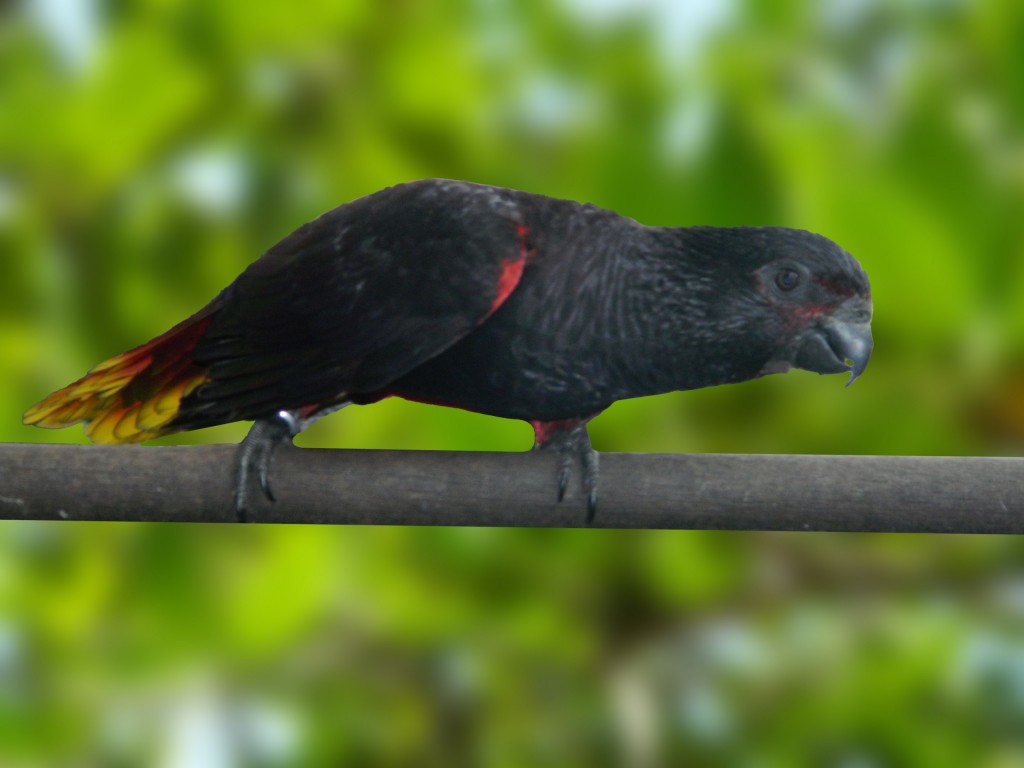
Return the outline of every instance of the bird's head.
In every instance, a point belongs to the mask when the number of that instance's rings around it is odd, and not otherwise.
[[[773,320],[772,325],[777,342],[769,360],[760,371],[761,375],[785,371],[792,367],[824,374],[850,372],[849,385],[865,370],[873,348],[871,329],[872,305],[868,278],[856,260],[831,240],[806,231],[780,228],[766,228],[749,232],[759,244],[759,265],[753,272],[756,301]]]

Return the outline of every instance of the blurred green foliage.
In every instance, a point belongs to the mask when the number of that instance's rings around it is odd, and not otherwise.
[[[1024,442],[1024,56],[1024,5],[1008,2],[830,0],[820,3],[447,0],[252,5],[234,0],[26,0],[0,7],[0,388],[0,440],[81,442],[81,431],[47,432],[20,426],[22,410],[103,359],[148,339],[199,308],[265,248],[320,211],[387,185],[426,176],[463,178],[597,203],[651,224],[779,224],[816,230],[836,240],[860,259],[874,283],[876,354],[865,376],[847,391],[839,378],[792,373],[738,386],[618,403],[591,427],[599,450],[1014,455]],[[1003,766],[1024,764],[1024,547],[1012,538],[708,533],[30,524],[0,524],[0,763],[7,765],[652,765]],[[526,425],[392,400],[319,422],[299,443],[322,446],[521,450],[531,443]],[[163,442],[236,441],[246,426],[234,424]]]

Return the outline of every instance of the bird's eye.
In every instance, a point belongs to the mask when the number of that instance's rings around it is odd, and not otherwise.
[[[778,272],[775,278],[775,283],[780,290],[788,292],[793,290],[800,284],[800,276],[798,272],[791,268],[784,268]]]

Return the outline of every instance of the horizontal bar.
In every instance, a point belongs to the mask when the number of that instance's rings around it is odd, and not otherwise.
[[[600,500],[593,528],[776,530],[1024,534],[1024,458],[605,453],[601,455]],[[585,506],[576,476],[561,504],[556,499],[556,456],[544,453],[506,453],[301,449],[284,445],[276,454],[270,475],[276,502],[265,500],[254,490],[249,515],[250,522],[281,523],[541,527],[584,527]],[[0,444],[0,519],[172,522],[236,522],[231,500],[236,445],[164,447]]]

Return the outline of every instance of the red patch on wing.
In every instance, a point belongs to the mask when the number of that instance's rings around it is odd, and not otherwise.
[[[517,224],[516,231],[519,238],[519,252],[516,258],[510,259],[503,259],[500,264],[500,272],[497,285],[497,292],[489,310],[490,315],[502,305],[518,284],[521,278],[525,264],[532,253],[528,238],[529,228],[522,224]]]
[[[522,274],[525,262],[526,261],[522,258],[511,260],[503,260],[501,263],[501,271],[498,282],[497,293],[490,307],[490,312],[493,312],[501,306],[518,284]]]

